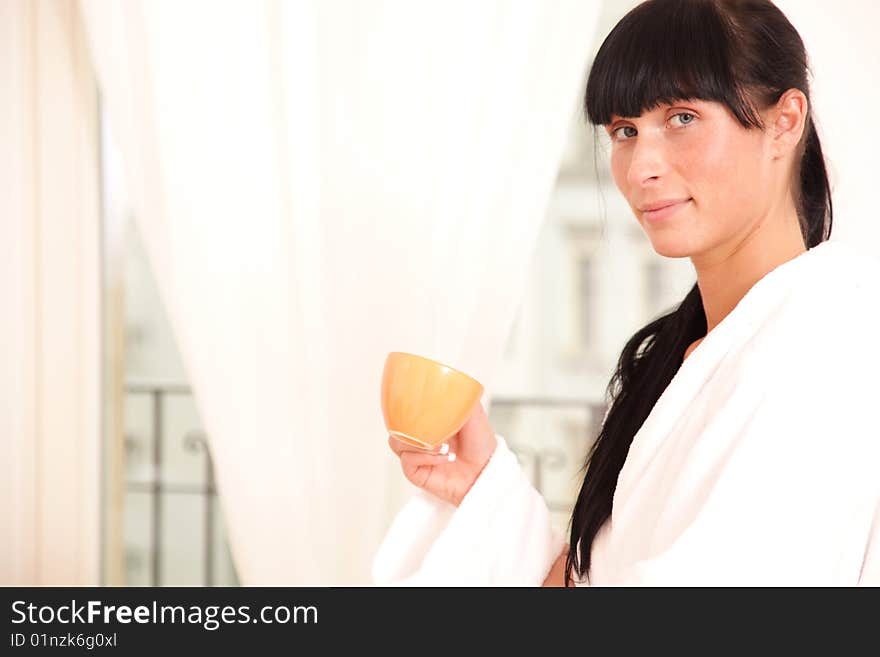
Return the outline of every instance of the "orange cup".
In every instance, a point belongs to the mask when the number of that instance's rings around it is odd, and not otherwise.
[[[482,384],[471,377],[446,365],[421,356],[400,352],[390,352],[386,359],[382,377],[381,402],[385,424],[389,434],[413,446],[432,450],[457,433],[470,417],[484,390]]]

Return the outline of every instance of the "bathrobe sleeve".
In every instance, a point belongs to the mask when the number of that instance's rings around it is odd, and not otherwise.
[[[396,516],[374,559],[373,578],[376,585],[389,586],[540,586],[566,544],[560,532],[553,527],[546,502],[531,484],[502,436],[496,434],[497,448],[483,470],[457,508],[420,488]]]

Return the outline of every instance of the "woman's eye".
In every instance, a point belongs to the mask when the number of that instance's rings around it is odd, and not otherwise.
[[[674,115],[670,118],[679,120],[680,125],[687,125],[693,122],[695,118],[693,114],[686,112],[681,112]]]
[[[625,140],[635,136],[636,132],[635,128],[631,126],[622,126],[612,131],[612,138],[617,141]]]
[[[637,135],[637,130],[632,126],[621,126],[611,131],[611,136],[613,141],[627,141]],[[679,112],[670,117],[670,120],[677,120],[680,126],[686,126],[694,122],[696,117],[693,113],[687,112]]]

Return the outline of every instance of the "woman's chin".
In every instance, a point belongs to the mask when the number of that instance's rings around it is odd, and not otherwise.
[[[690,257],[694,251],[693,246],[680,240],[668,239],[651,239],[652,246],[654,250],[658,255],[669,258],[679,258]]]

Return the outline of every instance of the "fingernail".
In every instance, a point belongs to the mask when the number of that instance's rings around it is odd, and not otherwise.
[[[449,449],[449,447],[448,443],[444,443],[441,445],[440,452],[438,452],[442,455],[448,453]]]
[[[454,453],[449,453],[448,457],[448,461],[450,462],[454,462],[456,459],[456,454]]]

